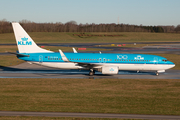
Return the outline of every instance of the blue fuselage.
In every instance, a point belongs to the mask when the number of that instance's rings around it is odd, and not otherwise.
[[[169,64],[173,65],[175,64],[169,61],[165,58],[160,56],[143,54],[124,54],[118,53],[120,54],[114,53],[115,54],[101,53],[103,54],[97,53],[64,53],[69,60],[70,61],[75,62],[92,63],[105,63],[128,64],[164,64]],[[18,58],[26,61],[37,62],[64,62],[61,57],[60,53],[27,53],[23,55],[29,55],[29,57],[21,57],[19,56]]]

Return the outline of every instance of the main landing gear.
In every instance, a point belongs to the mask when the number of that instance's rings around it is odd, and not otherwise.
[[[89,76],[93,76],[95,73],[96,72],[92,69],[90,69]]]
[[[155,72],[156,76],[158,76],[160,74],[157,72]]]

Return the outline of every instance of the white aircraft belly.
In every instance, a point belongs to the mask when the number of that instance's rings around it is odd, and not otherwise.
[[[169,65],[155,64],[119,64],[121,65],[117,65],[119,66],[119,70],[154,70],[152,71],[157,70],[165,70],[173,67],[175,65]]]
[[[34,62],[32,63],[44,66],[56,68],[65,69],[78,69],[82,67],[79,66],[75,64],[77,63],[70,63],[66,62],[68,63],[64,62],[63,63],[53,62],[41,62],[43,63],[38,62]]]
[[[100,68],[104,66],[118,66],[119,68],[119,70],[154,70],[152,71],[157,70],[165,70],[173,67],[175,65],[170,65],[164,64],[166,65],[158,64],[114,64],[104,63],[104,64],[97,66],[93,67],[96,68]],[[57,68],[64,69],[78,69],[85,68],[78,65],[76,64],[78,63],[61,62],[63,63],[53,62],[33,62],[33,63],[44,66]]]

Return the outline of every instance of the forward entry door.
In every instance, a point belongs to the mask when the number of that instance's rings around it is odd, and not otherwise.
[[[41,54],[39,57],[39,62],[42,63],[43,61],[43,56]]]

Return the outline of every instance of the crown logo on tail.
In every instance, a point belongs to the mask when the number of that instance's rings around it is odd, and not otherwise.
[[[20,39],[23,41],[18,41],[18,45],[32,45],[32,42],[27,40],[29,39],[25,37]]]
[[[25,37],[20,39],[23,41],[27,41],[29,39]]]

